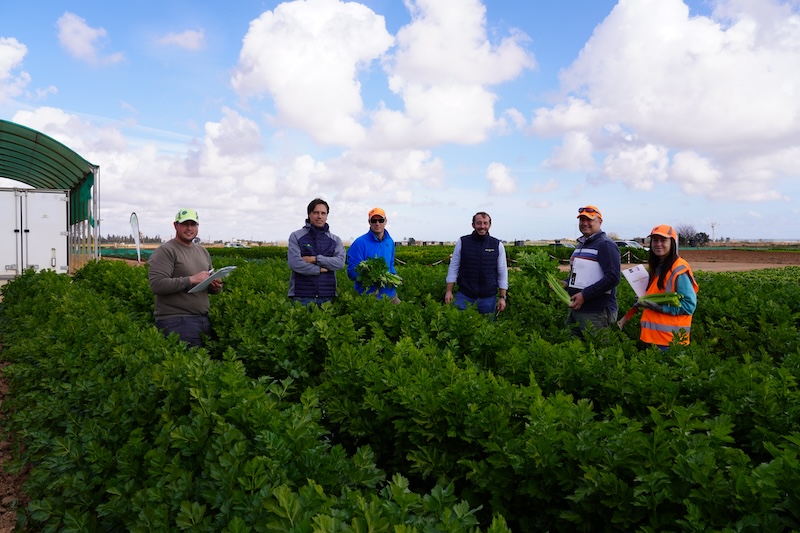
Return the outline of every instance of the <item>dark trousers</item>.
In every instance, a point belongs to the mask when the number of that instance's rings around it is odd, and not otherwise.
[[[167,336],[171,333],[177,333],[181,340],[187,343],[191,346],[200,347],[203,345],[202,334],[211,335],[211,328],[209,318],[204,315],[197,315],[195,316],[172,317],[156,319],[156,326]]]

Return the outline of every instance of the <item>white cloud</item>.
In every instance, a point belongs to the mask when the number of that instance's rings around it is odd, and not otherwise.
[[[325,180],[324,175],[329,171],[324,163],[318,162],[308,155],[304,155],[296,158],[293,165],[288,171],[280,180],[280,189],[283,194],[289,194],[290,196],[299,197],[314,196],[317,187],[318,175],[320,180]]]
[[[84,61],[93,66],[114,64],[123,60],[124,56],[120,52],[109,55],[101,55],[100,50],[107,40],[107,31],[102,28],[91,28],[84,19],[70,12],[65,12],[57,21],[59,43],[74,58]]]
[[[430,152],[417,150],[385,151],[347,151],[340,156],[327,161],[331,174],[330,181],[326,184],[339,191],[338,195],[342,200],[357,201],[364,198],[379,196],[409,199],[412,195],[412,190],[418,183],[433,189],[441,187],[443,176],[443,164],[441,160],[433,157]]]
[[[568,96],[563,104],[558,104],[551,108],[540,108],[535,111],[532,120],[532,132],[538,135],[547,137],[561,135],[564,131],[583,130],[592,130],[602,123],[603,119],[607,112],[585,100],[572,96]]]
[[[510,133],[514,130],[524,130],[527,125],[527,121],[523,113],[518,110],[513,108],[508,108],[502,114],[498,126],[498,131],[505,133]]]
[[[405,111],[380,110],[373,115],[374,127],[368,142],[371,146],[384,147],[428,147],[447,142],[453,142],[463,144],[477,144],[486,140],[490,131],[496,124],[493,110],[495,95],[478,85],[467,85],[456,83],[427,86],[420,84],[408,84],[404,87],[403,94],[405,105]]]
[[[91,142],[90,137],[95,135],[96,127],[90,124],[82,122],[77,116],[69,114],[60,109],[51,107],[40,107],[32,111],[20,111],[15,114],[11,121],[44,133],[65,145],[74,151],[81,153],[86,149]]]
[[[260,157],[263,147],[258,126],[253,120],[244,117],[232,109],[223,108],[223,118],[218,122],[208,122],[205,126],[205,136],[201,146],[190,154],[186,161],[186,174],[207,177],[240,176],[257,173],[263,162]]]
[[[565,135],[564,147],[568,145],[567,138],[580,131],[595,149],[605,154],[605,173],[635,189],[649,189],[659,182],[673,179],[688,193],[745,200],[781,198],[773,188],[777,179],[798,174],[800,154],[788,150],[797,146],[800,134],[800,36],[800,17],[790,2],[773,0],[718,0],[713,17],[691,16],[688,8],[681,0],[621,0],[585,45],[578,58],[562,72],[563,103],[534,111],[533,130],[537,135]],[[762,165],[745,174],[739,169],[743,160]],[[675,168],[664,167],[673,151]],[[556,153],[551,159],[556,162],[564,161],[563,153]],[[718,187],[719,176],[725,176],[725,187]]]
[[[564,137],[562,145],[554,150],[552,156],[542,163],[545,168],[559,169],[571,171],[585,170],[587,171],[595,169],[595,163],[593,157],[593,148],[592,143],[588,135],[582,132],[567,132]]]
[[[270,94],[276,107],[278,124],[301,129],[319,143],[349,146],[354,145],[364,140],[365,130],[358,121],[363,111],[358,74],[392,45],[393,40],[386,30],[384,19],[360,4],[340,2],[336,0],[309,0],[281,4],[252,22],[244,41],[232,82],[239,95],[246,98]]]
[[[406,0],[406,5],[411,12],[413,21],[398,32],[398,51],[392,62],[390,70],[394,78],[395,88],[402,90],[402,86],[408,81],[435,85],[442,84],[447,85],[457,80],[461,83],[479,85],[495,85],[515,78],[524,68],[532,68],[535,64],[534,59],[523,47],[529,40],[524,34],[514,33],[495,45],[488,40],[486,25],[486,7],[477,0]]]
[[[490,185],[491,194],[510,194],[516,192],[517,188],[517,180],[511,173],[511,169],[501,163],[493,162],[487,167],[486,174],[486,178]]]
[[[534,58],[524,49],[528,37],[515,32],[494,44],[487,36],[485,8],[478,0],[422,0],[406,2],[413,20],[398,32],[397,41],[386,31],[384,19],[362,5],[331,0],[309,0],[282,4],[251,23],[231,82],[238,93],[246,98],[270,95],[276,108],[276,125],[300,128],[319,143],[374,150],[425,149],[446,142],[473,144],[484,142],[492,131],[505,129],[506,124],[495,117],[496,96],[489,87],[512,79],[534,64]],[[359,76],[369,76],[372,84],[384,82],[403,101],[402,109],[393,108],[385,100],[372,109],[365,109]],[[506,117],[518,127],[524,124],[524,118],[510,109]],[[371,68],[376,60],[381,60],[387,78],[380,78]]]
[[[427,151],[349,151],[323,161],[308,154],[299,154],[285,160],[269,160],[264,156],[263,139],[256,123],[231,109],[223,108],[220,121],[205,123],[203,137],[193,141],[191,150],[177,151],[170,143],[165,151],[161,142],[147,139],[157,133],[121,122],[109,127],[99,127],[58,109],[41,107],[33,112],[18,112],[12,120],[52,136],[94,163],[99,163],[103,210],[103,234],[124,232],[131,209],[138,213],[143,233],[169,237],[172,231],[170,215],[182,205],[191,206],[203,212],[202,239],[225,232],[224,238],[290,234],[305,219],[304,207],[312,197],[324,197],[335,207],[337,226],[361,228],[372,198],[392,198],[392,204],[412,204],[419,183],[429,191],[441,186],[444,174],[442,161]],[[140,139],[133,140],[134,133],[142,134]]]
[[[535,66],[534,57],[523,48],[529,39],[521,33],[514,33],[495,44],[488,40],[484,5],[476,0],[409,0],[405,3],[412,13],[412,22],[397,33],[397,51],[384,61],[389,80],[389,88],[403,99],[403,111],[383,108],[373,114],[374,128],[370,140],[377,144],[428,147],[447,142],[474,144],[486,141],[491,130],[505,126],[495,118],[494,105],[497,97],[488,87],[514,79],[524,70]]]
[[[202,49],[205,47],[205,32],[204,28],[199,30],[188,30],[178,33],[169,33],[158,39],[158,43],[162,45],[173,45],[188,50],[194,51]]]
[[[22,65],[24,57],[27,53],[27,47],[14,38],[4,38],[0,37],[0,103],[7,99],[15,97],[21,94],[30,81],[30,76],[26,71],[14,72]]]
[[[720,190],[726,186],[722,180],[723,176],[719,169],[715,168],[713,162],[692,151],[678,152],[673,158],[671,173],[674,180],[681,185],[683,190],[688,194],[705,194],[714,195],[715,191]]]
[[[624,182],[627,186],[635,190],[651,190],[656,182],[662,182],[667,179],[668,155],[665,147],[648,144],[644,146],[627,148],[621,148],[607,155],[602,165],[604,174],[612,180]]]

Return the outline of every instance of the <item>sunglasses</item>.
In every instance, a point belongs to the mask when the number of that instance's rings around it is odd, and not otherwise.
[[[578,209],[579,214],[580,213],[584,213],[584,212],[592,214],[597,213],[599,212],[593,208],[586,207],[582,207]]]
[[[373,218],[369,220],[371,224],[381,223],[381,224],[385,222],[385,219],[383,218]]]

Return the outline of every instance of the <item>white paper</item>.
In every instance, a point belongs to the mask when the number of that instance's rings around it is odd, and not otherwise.
[[[190,289],[187,293],[192,293],[201,291],[206,290],[210,283],[216,279],[220,279],[225,277],[231,273],[237,266],[227,266],[213,272],[207,279]]]
[[[630,268],[626,268],[622,270],[624,276],[638,297],[643,297],[646,293],[649,281],[649,275],[646,269],[643,265],[637,265]]]
[[[602,279],[604,275],[599,262],[580,258],[575,258],[572,263],[569,284],[570,288],[582,289],[596,283]]]

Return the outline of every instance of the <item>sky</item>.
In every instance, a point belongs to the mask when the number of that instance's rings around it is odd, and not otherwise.
[[[131,235],[130,214],[136,212],[142,234],[171,238],[175,213],[184,206],[198,209],[202,240],[255,240],[282,243],[305,223],[307,203],[320,196],[330,204],[330,230],[347,242],[368,231],[367,212],[377,206],[387,211],[387,230],[395,240],[452,241],[472,231],[471,216],[481,210],[492,215],[491,234],[505,241],[578,238],[577,208],[589,204],[601,208],[605,232],[623,239],[645,237],[656,224],[689,225],[717,240],[798,240],[800,234],[800,0],[561,0],[557,2],[506,0],[373,0],[217,1],[169,0],[132,2],[37,0],[35,11],[23,2],[0,1],[0,117],[52,136],[100,168],[100,234]],[[21,185],[1,178],[0,188]]]

